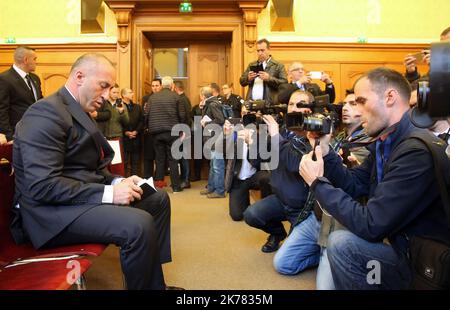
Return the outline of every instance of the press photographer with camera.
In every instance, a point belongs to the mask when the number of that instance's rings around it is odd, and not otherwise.
[[[287,103],[289,100],[291,95],[294,91],[299,89],[310,92],[313,96],[317,96],[329,94],[330,102],[333,103],[335,99],[335,90],[333,82],[328,74],[322,72],[318,78],[325,83],[325,87],[322,91],[319,85],[315,83],[311,83],[312,77],[310,73],[306,74],[304,68],[303,64],[299,62],[294,62],[289,66],[288,73],[291,79],[291,83],[285,83],[280,85],[278,99],[278,103]]]
[[[249,148],[253,146],[259,145],[258,141],[253,140],[254,129],[244,128],[241,123],[235,125],[231,124],[229,120],[225,120],[224,128],[224,132],[227,136],[233,134],[233,158],[227,159],[225,170],[225,189],[229,194],[229,214],[233,221],[241,221],[243,218],[243,214],[250,204],[250,189],[261,191],[261,198],[263,199],[272,193],[270,183],[270,172],[266,170],[261,170],[261,159],[258,153],[256,158],[250,158],[250,153]],[[245,105],[241,105],[241,116],[249,114]]]
[[[361,111],[363,125],[368,135],[377,139],[369,148],[371,153],[367,160],[360,166],[350,169],[344,167],[338,155],[329,149],[330,136],[326,135],[320,138],[320,146],[315,148],[316,162],[313,158],[313,151],[303,157],[300,166],[300,174],[308,185],[323,209],[348,229],[332,232],[328,239],[327,252],[336,289],[406,289],[410,287],[413,275],[408,257],[410,247],[409,240],[419,235],[433,236],[441,240],[450,241],[450,230],[447,224],[431,154],[423,143],[417,139],[409,139],[410,135],[420,132],[433,142],[439,141],[436,137],[414,126],[408,113],[411,88],[405,78],[398,72],[385,68],[377,68],[363,75],[354,85],[356,100]],[[368,281],[373,264],[379,265],[380,275]],[[362,205],[354,199],[365,195],[369,197],[367,205]],[[316,136],[308,134],[311,141],[315,141]],[[389,243],[382,242],[386,237]]]
[[[292,131],[286,128],[282,128],[280,133],[279,125],[272,115],[263,115],[263,120],[267,124],[270,137],[278,136],[279,142],[279,163],[277,168],[271,171],[270,183],[272,187],[273,194],[249,206],[244,213],[244,219],[247,224],[251,226],[262,230],[269,234],[267,241],[261,248],[262,252],[269,253],[277,250],[281,241],[286,238],[287,234],[281,221],[287,220],[292,224],[297,221],[301,213],[305,219],[310,211],[303,208],[309,191],[308,187],[298,173],[298,169],[302,156],[308,153],[311,149],[308,141],[301,130]],[[309,104],[314,101],[314,97],[310,93],[298,90],[292,94],[287,110],[288,114],[294,112],[311,113],[310,109],[306,107],[302,107],[303,104]]]
[[[289,275],[297,274],[307,268],[319,265],[316,278],[316,289],[334,289],[333,281],[326,253],[326,242],[329,234],[335,230],[346,229],[342,225],[333,218],[322,213],[315,200],[314,194],[310,191],[305,205],[313,206],[313,212],[310,212],[306,220],[295,223],[294,227],[274,257],[273,263],[276,271],[282,274]],[[364,143],[370,139],[365,135],[361,124],[361,114],[356,108],[355,96],[352,90],[346,90],[347,94],[342,105],[342,121],[344,129],[336,134],[333,134],[333,138],[330,143],[330,148],[337,153],[343,158],[343,162],[348,166],[355,165],[356,162],[360,163],[364,161],[369,154]]]

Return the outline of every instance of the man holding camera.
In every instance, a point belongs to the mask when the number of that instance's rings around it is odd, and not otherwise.
[[[246,100],[264,100],[272,104],[277,104],[277,97],[279,86],[283,83],[287,83],[287,77],[284,65],[273,59],[270,53],[270,42],[266,39],[261,39],[256,42],[256,45],[258,59],[257,61],[250,63],[240,78],[240,83],[242,87],[249,86],[246,98]]]
[[[314,150],[317,160],[313,160],[313,152],[303,156],[300,166],[300,174],[308,185],[323,209],[348,229],[335,231],[328,237],[327,252],[336,289],[406,289],[410,287],[412,275],[408,258],[409,240],[416,236],[425,235],[443,240],[450,240],[450,231],[445,215],[431,155],[425,145],[417,139],[407,139],[413,133],[420,130],[412,125],[409,114],[410,86],[404,77],[398,72],[385,68],[377,68],[363,75],[355,84],[356,101],[362,114],[362,122],[367,134],[377,140],[370,147],[371,154],[361,166],[350,169],[345,168],[337,154],[329,150],[330,135],[320,136],[320,145]],[[370,198],[364,207],[354,199],[366,195]],[[308,136],[313,142],[316,137],[309,132]],[[429,134],[430,142],[438,139]],[[387,238],[389,243],[383,242]]]
[[[315,83],[311,83],[312,77],[310,73],[306,74],[304,68],[303,64],[299,62],[293,62],[289,67],[288,72],[291,79],[291,83],[287,83],[280,85],[280,89],[278,99],[279,103],[287,103],[289,100],[292,93],[298,89],[310,92],[314,96],[318,96],[328,94],[330,99],[331,104],[335,99],[335,90],[333,82],[330,77],[327,73],[321,73],[319,79],[326,84],[325,89],[322,91],[319,86]]]
[[[234,147],[234,157],[226,160],[225,183],[225,189],[229,194],[229,214],[233,221],[242,221],[244,212],[250,204],[250,189],[256,190],[260,190],[262,199],[263,199],[271,194],[270,177],[269,171],[265,170],[261,170],[261,160],[257,154],[256,158],[249,158],[250,151],[250,147],[255,145],[252,138],[254,131],[249,128],[238,128],[234,127],[230,120],[225,120],[224,129],[225,135],[234,134],[232,146]],[[245,104],[241,105],[241,115],[243,119],[249,113],[255,113],[248,111]],[[242,126],[240,123],[235,126]]]
[[[289,236],[285,241],[274,257],[274,267],[277,272],[287,275],[294,275],[308,268],[319,264],[316,279],[316,289],[333,289],[334,287],[330,269],[326,253],[326,242],[330,233],[336,230],[346,229],[342,225],[333,218],[321,212],[320,208],[315,201],[313,193],[309,193],[306,204],[314,204],[314,212],[311,212],[306,220],[296,223]],[[368,155],[368,151],[362,142],[368,142],[368,137],[363,132],[361,124],[361,114],[356,107],[355,96],[352,90],[346,90],[347,95],[344,100],[342,111],[342,123],[344,126],[344,130],[335,135],[329,146],[335,151],[339,153],[343,159],[344,164],[348,167],[364,162]],[[359,145],[354,142],[361,143]]]
[[[247,224],[251,226],[262,230],[269,234],[268,240],[263,246],[261,250],[266,253],[273,252],[277,250],[281,241],[286,238],[287,234],[281,221],[287,220],[293,225],[301,215],[305,219],[311,209],[304,208],[309,189],[307,185],[303,180],[298,173],[298,168],[302,156],[311,150],[308,140],[304,137],[300,131],[292,131],[284,128],[279,134],[279,126],[275,119],[270,115],[263,115],[263,119],[268,126],[270,137],[278,136],[279,140],[279,166],[271,172],[271,184],[273,194],[259,201],[248,207],[244,213],[244,219]],[[310,93],[298,90],[292,94],[289,103],[287,113],[297,112],[306,113],[312,112],[309,108],[302,107],[302,104],[312,104],[314,97]],[[272,152],[277,151],[272,149]]]

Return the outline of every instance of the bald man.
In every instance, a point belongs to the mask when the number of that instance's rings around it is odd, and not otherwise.
[[[111,175],[106,168],[113,158],[114,153],[103,136],[98,130],[89,113],[98,109],[109,90],[115,83],[115,69],[111,62],[101,54],[84,54],[73,65],[67,82],[57,93],[37,102],[29,108],[17,126],[14,143],[14,156],[13,161],[16,174],[16,190],[15,205],[22,218],[22,227],[29,237],[35,248],[59,246],[76,243],[112,243],[120,247],[122,269],[128,289],[166,289],[161,264],[171,261],[170,236],[170,201],[166,192],[157,192],[141,200],[143,192],[137,184],[141,179],[135,176],[124,179]]]
[[[21,118],[30,105],[42,98],[41,85],[39,77],[35,74],[37,56],[34,49],[24,46],[19,46],[14,53],[14,63],[12,67],[6,71],[0,74],[0,134],[4,135],[8,142],[12,140],[16,124]]]

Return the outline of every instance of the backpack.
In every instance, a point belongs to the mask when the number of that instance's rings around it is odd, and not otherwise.
[[[222,110],[225,120],[233,117],[234,114],[233,111],[232,107],[230,105],[223,103],[222,104]]]
[[[422,290],[450,289],[450,242],[441,240],[426,236],[413,236],[409,242],[409,256],[414,274],[411,289]],[[440,191],[443,206],[450,228],[450,207],[449,194],[447,189],[448,179],[448,171],[450,171],[450,160],[442,150],[442,144],[437,141],[430,140],[429,132],[423,131],[414,131],[407,139],[416,139],[420,141],[425,145],[432,156],[433,160],[435,173]]]

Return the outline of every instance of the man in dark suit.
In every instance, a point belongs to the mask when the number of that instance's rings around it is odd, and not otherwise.
[[[249,64],[247,68],[240,78],[240,83],[242,87],[249,86],[246,98],[248,100],[255,100],[262,99],[274,104],[278,102],[277,98],[278,94],[279,86],[284,83],[287,83],[287,75],[283,64],[273,59],[270,53],[270,42],[266,39],[261,39],[256,42],[258,60]]]
[[[143,128],[143,114],[141,106],[139,104],[132,101],[134,93],[130,88],[123,88],[121,91],[122,102],[124,103],[128,113],[129,120],[128,124],[123,127],[123,142],[125,154],[125,172],[127,176],[132,175],[140,175],[140,167],[139,167],[141,148],[141,136]]]
[[[145,95],[142,99],[144,118],[144,163],[144,177],[146,178],[153,177],[154,173],[154,164],[155,156],[154,143],[153,136],[149,134],[148,129],[148,119],[149,115],[148,114],[149,110],[148,99],[154,94],[158,92],[162,89],[162,83],[161,79],[156,78],[152,80],[151,85],[152,93]]]
[[[42,98],[41,85],[39,77],[33,73],[36,68],[36,62],[37,56],[34,50],[25,46],[19,46],[14,53],[14,63],[12,67],[6,71],[0,74],[0,133],[5,135],[8,141],[12,140],[16,125],[30,105]]]
[[[330,103],[333,103],[335,99],[335,90],[334,85],[330,77],[327,73],[322,73],[321,77],[321,81],[325,83],[326,85],[324,90],[321,90],[319,85],[315,83],[311,83],[312,80],[310,74],[305,74],[303,63],[295,62],[289,66],[288,72],[291,79],[291,83],[282,84],[280,87],[278,99],[279,103],[287,104],[289,101],[291,95],[297,90],[301,90],[310,92],[314,97],[329,94]]]
[[[115,70],[112,63],[101,54],[87,54],[80,57],[73,65],[66,85],[56,93],[32,105],[17,126],[15,136],[13,161],[16,174],[16,190],[15,205],[22,218],[22,226],[36,248],[59,246],[68,244],[92,242],[99,243],[114,243],[121,248],[121,264],[128,289],[164,289],[165,285],[161,264],[171,261],[170,236],[170,201],[166,192],[157,192],[141,200],[142,190],[137,184],[141,179],[135,175],[125,179],[112,176],[106,168],[111,161],[114,153],[88,113],[98,109],[114,82]]]

